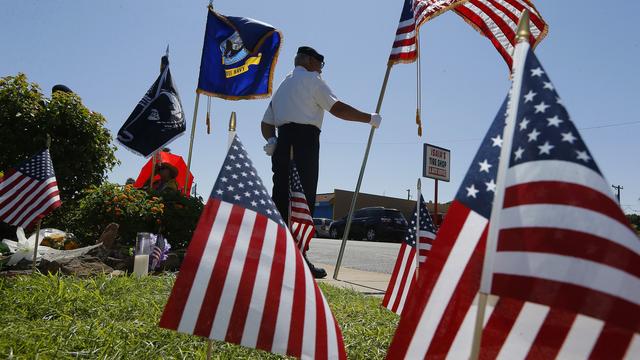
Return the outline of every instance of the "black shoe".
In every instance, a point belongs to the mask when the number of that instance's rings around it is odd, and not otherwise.
[[[322,268],[316,267],[304,256],[304,258],[314,278],[318,279],[322,279],[326,277],[327,275],[326,271]]]

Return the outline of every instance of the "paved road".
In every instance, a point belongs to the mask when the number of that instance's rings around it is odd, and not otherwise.
[[[396,260],[400,244],[394,243],[383,243],[349,240],[346,245],[341,266],[348,267],[354,269],[391,274]],[[327,264],[335,265],[336,263],[341,243],[341,240],[317,238],[311,240],[310,248],[307,255],[309,259],[312,263]]]

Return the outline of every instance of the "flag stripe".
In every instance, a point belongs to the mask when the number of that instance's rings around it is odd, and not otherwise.
[[[446,310],[449,300],[454,293],[457,285],[476,246],[471,241],[467,241],[464,245],[460,242],[456,242],[451,249],[450,257],[451,261],[444,262],[442,267],[435,273],[437,281],[434,285],[432,292],[429,296],[425,309],[416,326],[416,333],[421,334],[420,338],[412,338],[407,350],[406,356],[416,358],[424,356],[437,329],[437,325],[442,318],[442,314]],[[470,236],[479,240],[481,239],[476,235],[483,233],[487,224],[487,220],[474,212],[468,212],[463,226],[459,228],[460,233],[455,238],[461,238],[466,239]],[[425,342],[424,338],[430,340]]]
[[[303,322],[303,334],[301,334],[302,342],[302,356],[313,358],[316,356],[316,339],[319,325],[322,320],[319,316],[318,309],[319,304],[316,303],[316,299],[315,286],[307,286],[307,284],[314,284],[314,279],[299,252],[295,255],[299,257],[298,266],[303,274],[304,283],[303,284],[305,293],[304,297],[305,307]],[[319,318],[315,318],[317,314]]]
[[[534,340],[529,349],[526,359],[530,360],[539,359],[553,359],[557,357],[559,351],[567,336],[572,325],[576,318],[576,314],[564,311],[551,307],[548,313]]]
[[[608,239],[592,235],[588,233],[554,228],[538,227],[530,228],[517,228],[501,230],[499,236],[497,250],[512,252],[533,252],[577,257],[612,267],[622,271],[626,271],[640,278],[640,263],[629,263],[628,259],[633,258],[634,253],[628,249],[615,243],[611,244]],[[610,249],[606,252],[599,251],[606,246]],[[576,243],[581,245],[576,247]]]
[[[403,242],[400,247],[396,262],[392,273],[387,291],[385,293],[382,303],[383,306],[389,308],[389,304],[395,303],[395,299],[398,293],[399,282],[398,279],[401,278],[400,274],[404,273],[404,268],[411,251],[411,247]]]
[[[628,348],[624,358],[629,360],[638,358],[638,354],[640,354],[640,334],[637,333],[633,335],[633,337],[631,343]]]
[[[614,327],[609,324],[605,323],[601,332],[589,356],[590,358],[597,359],[621,359],[624,355],[632,340],[634,333],[618,328]]]
[[[0,199],[2,199],[4,194],[12,189],[13,185],[16,180],[19,181],[22,179],[22,174],[14,169],[9,169],[4,175],[0,177]]]
[[[4,205],[0,210],[0,214],[6,222],[12,221],[13,218],[22,207],[27,206],[31,204],[31,200],[35,197],[37,192],[39,192],[43,189],[47,189],[50,184],[55,183],[55,179],[51,178],[44,182],[40,182],[30,178],[26,187],[19,192],[16,190],[15,192],[11,191],[7,193],[7,200],[12,200]],[[18,183],[23,185],[23,182]]]
[[[36,180],[28,177],[22,177],[14,181],[15,185],[6,188],[7,191],[0,197],[0,216],[7,211],[23,197],[30,193],[31,189],[39,183]]]
[[[608,196],[585,186],[557,181],[540,181],[523,183],[506,188],[505,192],[504,207],[505,208],[531,204],[550,204],[565,205],[579,207],[601,213],[619,221],[623,225],[627,226],[628,221],[622,212],[619,211],[619,204]],[[574,194],[582,194],[579,198]]]
[[[247,315],[246,325],[244,330],[241,344],[250,347],[257,347],[257,343],[263,315],[263,310],[266,310],[266,299],[268,287],[274,274],[272,272],[272,266],[275,256],[275,251],[278,225],[274,222],[267,219],[262,248],[256,247],[252,250],[259,259],[256,274],[256,280],[254,281],[253,294]],[[260,216],[259,218],[267,218]],[[251,254],[247,254],[252,258]]]
[[[26,219],[22,221],[22,227],[27,228],[31,227],[36,220],[44,217],[46,213],[58,207],[62,204],[59,195],[59,191],[56,191],[49,194],[50,197],[42,199],[42,200],[34,210],[32,210]]]
[[[584,304],[587,298],[589,303],[602,304],[612,304],[611,308],[605,307],[589,307],[585,308],[584,314],[598,318],[611,318],[611,322],[619,326],[634,329],[640,323],[640,315],[635,311],[637,304],[609,294],[586,287],[575,285],[565,282],[559,282],[542,278],[539,274],[534,278],[528,276],[508,275],[496,273],[493,280],[493,287],[506,296],[518,298],[520,294],[527,294],[532,301],[562,308],[570,308],[578,304]],[[640,298],[636,296],[635,302]]]
[[[224,272],[224,279],[218,307],[222,309],[233,309],[238,297],[238,292],[241,287],[246,287],[246,285],[240,282],[246,262],[247,253],[250,245],[250,241],[240,241],[237,239],[251,239],[256,221],[257,212],[247,210],[243,211],[242,220],[239,230],[236,236],[231,239],[233,243],[233,251],[229,259],[230,263],[225,274]],[[213,323],[213,328],[209,337],[220,340],[225,340],[229,328],[232,311],[216,311]],[[239,324],[234,317],[234,325]]]
[[[435,312],[439,315],[430,321],[434,323],[430,331],[434,334],[426,351],[426,357],[438,357],[449,352],[455,340],[457,333],[464,322],[466,314],[476,298],[479,287],[479,278],[486,239],[486,225],[484,230],[479,230],[480,238],[475,245],[471,241],[468,245],[472,251],[464,266],[457,265],[451,265],[452,268],[458,266],[463,272],[459,279],[455,276],[447,277],[453,273],[443,271],[442,278],[433,290],[433,294],[428,301],[433,304],[432,309],[446,305],[443,312]],[[437,286],[451,280],[451,284],[443,285],[451,288],[452,292],[439,295]],[[430,307],[426,307],[422,317],[431,316],[426,312]],[[460,236],[466,236],[464,227]],[[459,256],[458,252],[452,252],[452,256]],[[465,247],[460,240],[460,247]],[[448,262],[447,267],[454,262]],[[420,339],[414,338],[415,343]],[[437,300],[443,304],[436,304]],[[478,231],[470,229],[466,231]],[[472,211],[471,215],[476,215]],[[480,225],[476,224],[471,227]],[[457,271],[459,269],[451,269]]]
[[[527,302],[523,306],[522,310],[518,315],[512,329],[508,332],[508,336],[498,355],[497,359],[502,359],[506,360],[513,359],[524,359],[528,352],[529,347],[533,342],[538,331],[542,325],[549,311],[548,307]]]
[[[232,252],[240,229],[244,214],[244,209],[238,206],[232,205],[229,217],[225,222],[223,234],[220,238],[219,249],[215,257],[211,258],[214,262],[203,298],[193,333],[197,335],[209,338],[212,334],[213,328],[213,322],[219,305],[229,266],[231,262]],[[213,233],[216,230],[214,225]],[[201,306],[204,304],[208,306]]]
[[[510,187],[521,183],[534,182],[545,182],[545,181],[569,183],[583,186],[599,192],[614,201],[617,200],[610,190],[609,185],[599,173],[587,167],[572,162],[560,160],[540,160],[521,163],[513,166],[507,172],[505,180],[505,187]]]
[[[496,306],[492,314],[489,318],[484,328],[481,347],[483,348],[482,354],[483,358],[492,359],[496,359],[512,330],[516,321],[524,306],[524,302],[518,300],[509,302],[507,306]]]
[[[578,315],[574,321],[574,325],[569,332],[558,355],[557,359],[588,359],[592,349],[602,329],[602,322],[595,319],[584,316]]]
[[[322,295],[318,287],[314,287],[312,290],[314,293],[316,312],[318,314],[318,318],[316,322],[317,328],[316,336],[310,337],[312,341],[315,341],[315,350],[314,359],[329,359],[329,347],[327,343],[328,336],[327,335],[327,327],[332,325],[327,322],[331,318],[325,311],[325,306]],[[333,352],[332,356],[337,358],[337,352]]]
[[[160,326],[164,328],[177,329],[181,321],[184,310],[188,299],[203,255],[208,242],[207,241],[212,227],[217,215],[221,202],[218,200],[209,200],[206,205],[196,227],[195,231],[179,271],[180,276],[177,277],[170,296],[160,321]]]
[[[397,283],[393,284],[395,285],[394,290],[392,294],[392,301],[389,302],[390,310],[397,312],[400,301],[405,302],[402,298],[404,287],[410,285],[406,282],[410,282],[413,274],[415,270],[415,249],[406,245],[402,245],[407,247],[404,252],[406,257],[402,263],[399,270],[398,275],[399,275]]]
[[[56,182],[54,181],[43,188],[41,187],[35,191],[20,204],[14,212],[7,216],[6,221],[15,225],[22,224],[21,226],[28,224],[25,220],[30,218],[33,214],[35,212],[46,209],[45,203],[51,198],[57,197],[59,193]]]
[[[276,258],[282,254],[286,254],[287,249],[286,234],[286,230],[278,226],[274,252],[274,260],[270,268],[271,274],[265,299],[269,299],[265,303],[263,314],[260,325],[260,330],[258,334],[256,346],[257,348],[271,351],[274,338],[274,331],[280,311],[280,306],[281,289],[283,288],[285,268],[285,261],[281,258]]]
[[[585,209],[562,205],[542,204],[538,205],[526,205],[504,209],[501,214],[500,230],[514,228],[550,227],[587,233],[603,238],[607,238],[612,242],[628,249],[636,254],[640,254],[640,243],[636,234],[628,227],[606,215]]]
[[[306,266],[299,262],[295,262],[295,277],[293,291],[293,295],[292,312],[290,321],[287,353],[291,354],[296,357],[301,357],[303,341],[302,336],[304,332],[304,317],[306,304],[306,293],[303,266]]]
[[[248,246],[242,274],[239,278],[239,284],[245,285],[238,287],[233,309],[230,316],[233,320],[229,324],[225,338],[225,341],[233,343],[240,343],[244,345],[243,334],[247,324],[248,313],[250,305],[254,303],[254,293],[257,284],[256,280],[258,272],[257,273],[261,253],[265,242],[265,232],[267,225],[267,218],[263,216],[256,216]],[[254,327],[258,324],[253,323],[248,326]],[[254,346],[253,344],[247,346]]]
[[[296,286],[297,270],[296,255],[299,251],[294,247],[294,243],[289,241],[289,234],[285,231],[284,236],[282,241],[285,242],[285,249],[283,252],[287,255],[284,260],[284,269],[282,283],[280,290],[278,314],[275,326],[271,351],[279,353],[288,353],[292,318],[294,297]]]

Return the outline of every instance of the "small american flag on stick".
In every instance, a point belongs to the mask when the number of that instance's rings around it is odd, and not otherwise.
[[[389,284],[382,302],[383,306],[396,313],[401,314],[410,289],[415,282],[415,274],[417,266],[416,257],[416,246],[418,249],[418,260],[421,265],[427,260],[427,253],[431,250],[432,242],[436,235],[436,230],[427,209],[426,204],[422,196],[420,196],[420,201],[419,224],[416,224],[418,216],[417,210],[414,211],[407,233],[404,240],[401,245],[391,278]],[[416,237],[416,230],[419,226],[418,235]]]
[[[323,359],[346,359],[341,332],[324,297],[317,286],[301,254],[251,162],[243,146],[236,136],[231,145],[213,189],[201,216],[160,322],[160,327],[296,357]]]
[[[9,169],[0,180],[0,220],[12,225],[28,228],[38,220],[61,205],[61,201],[49,150],[45,149],[21,164],[15,168]]]
[[[501,157],[505,162],[497,174],[496,203],[492,212],[485,272],[483,276],[482,292],[534,302],[590,316],[636,332],[640,332],[640,240],[630,226],[594,159],[570,117],[547,74],[528,45],[524,44],[516,48],[514,82],[508,120]]]
[[[296,166],[294,161],[290,160],[290,174],[289,178],[290,190],[289,214],[290,218],[289,225],[292,234],[300,250],[304,253],[308,250],[310,241],[315,234],[315,230],[313,221]]]

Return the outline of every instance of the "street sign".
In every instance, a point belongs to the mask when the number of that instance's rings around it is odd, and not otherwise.
[[[424,143],[423,154],[423,176],[425,177],[448,182],[450,181],[450,150],[429,144]]]

